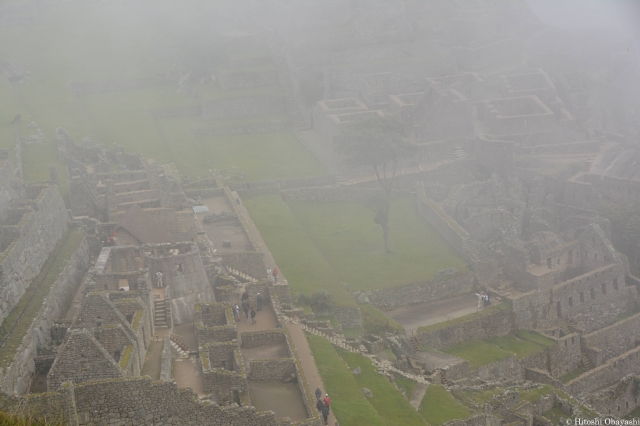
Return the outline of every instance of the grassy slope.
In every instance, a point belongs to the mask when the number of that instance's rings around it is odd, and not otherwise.
[[[387,426],[420,425],[427,425],[423,418],[419,415],[395,387],[392,383],[378,373],[369,359],[361,355],[341,350],[337,350],[340,357],[346,361],[350,370],[361,367],[362,373],[354,376],[360,388],[368,388],[373,393],[373,397],[367,400],[376,410]]]
[[[289,202],[290,207],[325,257],[333,267],[343,281],[347,282],[351,290],[363,290],[392,287],[433,278],[438,270],[453,267],[465,269],[466,264],[440,236],[433,227],[429,226],[419,214],[411,197],[392,200],[390,223],[390,243],[394,254],[384,253],[380,227],[373,222],[374,212],[361,203],[349,202],[318,203],[308,202]]]
[[[477,312],[450,320],[427,326],[422,326],[417,329],[417,333],[428,332],[452,326],[453,325],[462,323],[487,316],[492,315],[499,311],[511,309],[510,303],[503,303],[505,302],[485,308]]]
[[[397,322],[372,305],[368,304],[360,305],[364,331],[367,333],[382,334],[386,331],[396,331],[403,330],[403,327]]]
[[[489,364],[513,355],[513,353],[504,350],[487,342],[478,340],[468,340],[458,344],[442,350],[441,351],[468,361],[470,369],[475,369],[481,366]]]
[[[508,334],[508,335],[491,339],[486,342],[496,346],[508,352],[515,353],[519,359],[542,351],[556,342],[551,341],[544,345],[527,340],[523,340],[514,334]],[[544,338],[543,336],[539,336],[540,338]]]
[[[64,237],[60,240],[41,269],[41,273],[35,278],[19,302],[0,326],[0,342],[5,337],[28,302],[29,298],[35,293],[35,295],[4,346],[0,350],[0,367],[7,367],[11,362],[16,350],[20,344],[33,319],[37,315],[44,300],[48,295],[50,288],[66,265],[67,261],[71,258],[82,241],[83,235],[80,230],[71,230],[67,242]]]
[[[419,407],[419,413],[433,426],[438,426],[448,421],[456,419],[462,419],[468,417],[473,414],[471,410],[457,400],[440,385],[430,385]]]
[[[343,306],[357,306],[352,296],[342,285],[337,275],[318,249],[279,195],[268,194],[254,197],[247,197],[244,202],[252,218],[286,278],[289,282],[293,294],[300,292],[309,295],[318,290],[324,290],[332,294],[336,303]]]
[[[339,423],[350,426],[384,426],[385,423],[361,391],[361,387],[354,376],[349,370],[332,345],[325,339],[318,336],[308,335],[307,338],[325,387],[332,399],[332,409]]]

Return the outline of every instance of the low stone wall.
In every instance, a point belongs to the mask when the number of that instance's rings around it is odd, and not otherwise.
[[[195,328],[196,334],[199,344],[207,342],[226,342],[237,338],[237,332],[236,327],[231,325],[206,327],[202,324],[202,320],[195,323]]]
[[[190,198],[194,198],[201,197],[201,198],[216,197],[222,195],[224,192],[222,188],[210,188],[198,189],[193,188],[185,190],[185,195]]]
[[[364,292],[372,304],[384,310],[392,309],[396,307],[414,303],[438,300],[468,293],[472,291],[474,280],[474,274],[461,272],[453,275],[438,277],[422,282],[390,288],[367,291]]]
[[[470,372],[471,375],[480,378],[481,380],[488,381],[502,380],[509,379],[515,381],[519,381],[525,379],[525,370],[515,355],[514,355],[492,363],[488,364]]]
[[[468,320],[464,317],[458,318],[454,324],[447,326],[447,323],[442,323],[432,329],[418,330],[417,338],[422,343],[430,346],[436,349],[442,349],[470,339],[489,339],[494,337],[503,336],[507,334],[513,330],[512,315],[510,309],[496,309],[497,307],[489,308],[494,310],[487,314],[482,311],[478,314],[472,314],[467,316]]]
[[[290,358],[283,358],[281,359],[256,359],[249,361],[250,367],[250,374],[249,375],[252,380],[281,380],[296,373],[295,361]]]
[[[170,335],[163,336],[163,345],[161,357],[160,374],[160,381],[168,381],[172,380],[172,358],[170,340]]]
[[[543,370],[547,370],[547,363],[549,350],[547,349],[520,359],[520,363],[526,368],[530,368]]]
[[[244,273],[258,280],[263,281],[268,279],[267,271],[264,259],[264,253],[260,252],[246,252],[223,252],[217,255],[217,256],[222,258],[224,265]]]
[[[360,308],[354,307],[335,307],[334,310],[334,314],[337,319],[340,323],[342,327],[347,328],[362,328],[362,320],[361,315]]]
[[[324,175],[305,178],[295,178],[276,180],[262,181],[253,183],[243,182],[230,185],[231,189],[242,195],[256,195],[264,193],[273,193],[286,190],[304,188],[310,188],[330,186],[336,184],[336,176],[332,174],[330,175]]]
[[[192,129],[191,132],[194,137],[203,137],[221,135],[225,135],[249,133],[263,133],[277,131],[289,126],[289,123],[284,121],[273,121],[266,123],[232,126],[228,126],[212,128],[202,128]]]
[[[263,115],[271,115],[286,112],[285,99],[280,95],[274,95],[270,96],[260,96],[240,98],[234,98],[215,100],[202,100],[202,110],[204,119],[209,120],[215,120],[245,117]]]
[[[322,202],[349,201],[364,202],[375,196],[383,197],[384,193],[381,189],[356,187],[352,186],[346,187],[339,187],[318,187],[302,188],[286,190],[281,191],[282,198],[285,200]]]
[[[286,337],[284,331],[279,329],[274,330],[266,330],[245,332],[241,333],[242,348],[251,348],[268,345],[286,343]]]
[[[525,379],[534,382],[534,383],[549,384],[559,389],[564,389],[564,385],[558,380],[550,376],[548,372],[544,370],[535,368],[529,368],[525,367]]]
[[[51,342],[51,331],[55,326],[55,321],[66,313],[71,304],[74,295],[88,267],[90,260],[89,247],[85,237],[54,283],[51,287],[46,299],[24,336],[20,345],[17,349],[11,364],[0,372],[0,390],[10,394],[16,393],[21,394],[25,393],[31,378],[35,372],[34,359],[37,355],[38,348],[50,346]]]
[[[565,384],[565,387],[570,394],[574,396],[579,396],[584,394],[611,384],[630,374],[640,374],[640,346],[619,356],[611,359],[604,364],[593,369]]]
[[[640,405],[639,402],[637,390],[638,383],[637,382],[638,378],[634,376],[627,376],[614,385],[585,396],[584,401],[598,412],[605,415],[609,414],[618,417],[624,417]]]

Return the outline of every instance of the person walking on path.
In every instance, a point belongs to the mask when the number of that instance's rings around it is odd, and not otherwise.
[[[324,403],[326,408],[327,408],[327,413],[330,409],[330,407],[331,401],[328,394],[325,395]]]
[[[241,299],[244,303],[244,301],[249,299],[249,294],[247,290],[245,290],[242,295]]]
[[[325,426],[329,425],[328,424],[329,408],[326,406],[324,406],[322,412],[322,418],[323,416]]]
[[[483,300],[483,295],[480,293],[476,293],[478,305],[477,308],[480,309],[482,308]]]
[[[240,320],[240,309],[238,305],[236,304],[234,308],[234,309],[236,320]]]
[[[260,311],[262,310],[262,297],[260,293],[257,293],[257,310]]]
[[[315,393],[317,400],[320,400],[322,396],[322,392],[319,386],[315,391]]]
[[[317,410],[319,415],[322,415],[322,413],[325,408],[325,406],[323,400],[320,398],[318,398],[316,405]]]
[[[278,277],[279,271],[277,267],[274,267],[273,271],[273,275],[275,283],[277,284],[278,280]]]
[[[251,315],[252,325],[257,323],[255,319],[256,315],[256,311],[252,308],[251,309]]]

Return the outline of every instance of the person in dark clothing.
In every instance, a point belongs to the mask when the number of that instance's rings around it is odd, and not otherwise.
[[[316,407],[318,411],[319,415],[321,415],[325,407],[323,402],[322,399],[318,399],[317,402]]]
[[[262,297],[260,293],[258,293],[257,296],[257,310],[260,311],[262,310]]]
[[[248,302],[248,300],[244,300],[242,304],[243,310],[245,314],[247,321],[249,318],[249,312],[250,306]]]
[[[256,311],[252,308],[251,309],[251,315],[252,325],[257,323],[255,319],[256,315]]]
[[[326,406],[324,406],[322,412],[322,414],[324,421],[325,426],[328,425],[329,408]]]
[[[318,387],[315,391],[315,395],[318,401],[319,400],[320,400],[322,396],[322,392],[320,388]]]
[[[249,299],[249,294],[247,290],[245,290],[241,297],[241,299],[244,303],[244,301]]]
[[[327,393],[325,396],[324,403],[328,411],[329,411],[330,407],[331,401]]]

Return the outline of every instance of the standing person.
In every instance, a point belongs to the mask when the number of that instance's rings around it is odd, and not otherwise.
[[[163,288],[163,275],[161,271],[156,272],[157,286],[159,288]]]
[[[329,408],[326,406],[324,406],[322,410],[322,414],[324,421],[325,426],[328,425]]]
[[[262,297],[260,293],[257,293],[257,310],[260,311],[262,310]]]
[[[243,307],[243,310],[245,314],[247,321],[249,318],[249,305],[248,300],[244,300],[242,303]]]
[[[245,290],[242,295],[241,298],[241,299],[243,302],[249,299],[249,294],[247,290]]]
[[[487,292],[486,296],[487,298],[487,305],[490,306],[491,306],[490,296],[490,292]]]
[[[240,309],[238,305],[236,304],[234,308],[234,309],[236,320],[240,320]]]
[[[278,280],[278,277],[279,271],[277,267],[274,267],[273,271],[273,275],[275,283],[277,284]]]
[[[330,409],[330,407],[331,401],[328,394],[325,395],[324,403],[328,412]]]
[[[476,293],[478,305],[477,306],[478,309],[481,309],[482,307],[483,299],[483,295],[480,293]]]
[[[322,396],[322,392],[320,388],[318,387],[315,391],[315,393],[317,400],[320,400]]]
[[[252,308],[251,309],[251,315],[252,325],[257,323],[255,319],[256,315],[256,311]]]

